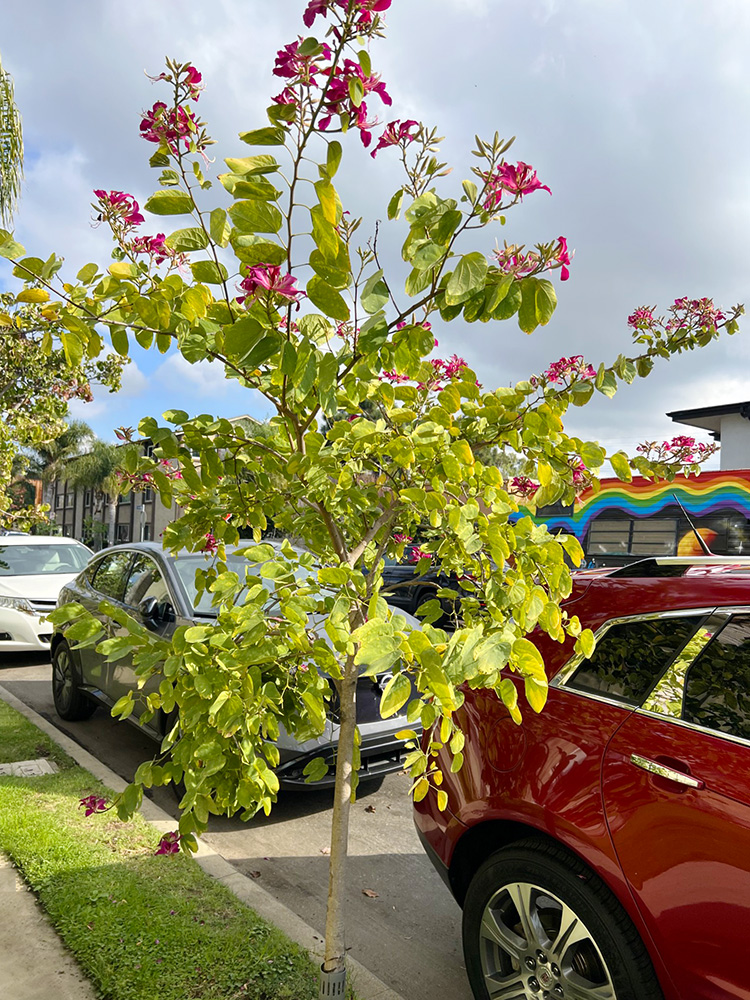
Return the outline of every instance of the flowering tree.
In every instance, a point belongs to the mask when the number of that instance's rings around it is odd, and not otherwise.
[[[571,589],[570,565],[582,557],[574,537],[553,537],[518,506],[571,500],[595,479],[607,456],[598,444],[567,435],[562,422],[567,409],[647,374],[657,358],[692,349],[737,328],[738,308],[724,316],[707,301],[675,303],[667,320],[641,309],[635,322],[636,352],[595,368],[581,358],[564,358],[516,385],[487,390],[461,357],[437,358],[431,320],[491,323],[515,318],[526,334],[550,320],[557,300],[550,277],[568,278],[572,256],[563,237],[488,253],[489,229],[527,198],[549,190],[529,164],[508,160],[510,142],[477,139],[475,174],[456,191],[437,155],[437,134],[414,120],[378,126],[372,105],[392,103],[384,84],[372,67],[368,43],[380,35],[389,0],[310,0],[302,17],[307,28],[322,28],[326,38],[301,37],[278,52],[274,71],[284,85],[267,110],[269,123],[239,136],[259,153],[227,159],[218,200],[205,174],[210,136],[194,110],[203,83],[194,66],[169,62],[159,78],[172,92],[144,115],[141,129],[161,184],[143,208],[156,217],[189,216],[190,224],[168,234],[140,235],[145,216],[131,194],[98,190],[95,210],[115,234],[114,262],[104,271],[91,264],[59,292],[63,343],[71,356],[99,349],[97,328],[107,327],[115,351],[126,357],[132,336],[143,347],[179,351],[190,364],[211,359],[242,386],[262,396],[275,411],[267,435],[255,436],[225,420],[173,410],[139,425],[156,446],[153,460],[130,454],[124,473],[132,488],[151,483],[168,505],[176,498],[184,513],[163,535],[167,549],[203,551],[215,558],[197,573],[196,585],[211,593],[217,619],[159,638],[110,605],[104,607],[128,633],[102,642],[100,626],[74,604],[56,613],[70,643],[95,644],[112,660],[131,655],[143,683],[157,671],[162,683],[147,699],[146,714],[180,715],[164,744],[171,757],[143,765],[117,805],[123,817],[137,808],[144,785],[184,781],[179,831],[163,849],[190,848],[211,814],[268,812],[276,798],[279,726],[301,740],[322,732],[333,688],[340,718],[333,816],[324,974],[344,969],[343,890],[346,866],[348,817],[358,770],[356,694],[359,673],[393,673],[382,695],[381,713],[390,717],[408,704],[407,759],[415,799],[434,794],[445,808],[436,748],[448,742],[458,770],[464,738],[456,722],[464,685],[493,689],[518,723],[523,702],[540,712],[547,696],[544,663],[528,636],[536,627],[589,653],[593,636],[559,606]],[[333,184],[350,132],[377,156],[400,155],[405,179],[386,207],[389,221],[402,219],[404,275],[385,275],[375,237],[358,242],[359,219],[345,212]],[[421,607],[422,629],[413,630],[383,599],[383,557],[400,557],[424,524],[432,533],[415,551],[417,572],[433,567],[461,582],[462,595],[443,587]],[[609,455],[616,473],[672,476],[685,467],[680,454]],[[521,471],[512,483],[476,456],[493,447],[522,457]],[[440,600],[461,597],[461,624],[452,635],[433,625],[442,613]],[[225,545],[239,543],[239,529],[252,530],[256,541],[243,544],[246,572],[228,570]],[[273,547],[259,540],[269,519],[306,548]],[[123,718],[134,709],[132,692],[114,707]],[[33,271],[30,288],[46,288],[52,282]],[[307,768],[311,781],[327,771],[319,760]],[[178,461],[181,479],[168,472]]]

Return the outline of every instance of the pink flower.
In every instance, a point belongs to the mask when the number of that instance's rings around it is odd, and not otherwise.
[[[210,530],[205,537],[205,543],[200,551],[213,555],[218,551],[218,541]]]
[[[583,462],[579,460],[578,462],[571,462],[570,467],[572,471],[572,479],[574,484],[578,484],[585,481],[586,478],[587,468]]]
[[[391,105],[392,101],[378,75],[374,74],[367,77],[359,64],[347,58],[342,65],[336,68],[333,79],[329,82],[323,109],[323,115],[317,124],[321,131],[325,131],[329,128],[334,115],[347,120],[349,126],[359,129],[362,142],[365,147],[369,146],[371,139],[371,130],[378,121],[367,121],[367,106],[364,99],[356,106],[351,97],[350,85],[353,80],[358,80],[365,96],[369,93],[377,93],[385,105]]]
[[[192,139],[196,142],[196,147],[200,152],[207,143],[199,134],[199,125],[192,111],[182,107],[168,109],[164,102],[156,102],[151,109],[143,114],[140,129],[142,137],[148,141],[158,144],[165,142],[172,152],[176,153],[182,141],[187,151],[190,147]]]
[[[296,280],[291,274],[281,275],[280,267],[266,264],[261,264],[245,268],[245,277],[240,283],[239,287],[247,292],[246,296],[238,297],[238,302],[244,302],[246,298],[253,300],[264,290],[292,302],[298,302],[306,293],[296,288]]]
[[[183,67],[184,83],[190,92],[193,99],[197,101],[203,88],[202,79],[202,75],[193,65],[189,64]]]
[[[510,481],[509,485],[510,491],[519,495],[525,499],[533,498],[540,486],[526,476],[516,476]]]
[[[579,355],[567,358],[563,357],[550,365],[548,369],[542,373],[541,379],[551,383],[572,382],[596,378],[596,370]],[[532,378],[532,384],[537,384],[537,380]]]
[[[86,818],[93,814],[106,811],[108,807],[106,799],[92,794],[80,800],[79,804],[79,808],[84,808]]]
[[[384,379],[394,384],[399,384],[409,382],[410,378],[409,376],[400,374],[394,371],[384,371],[381,376],[381,380]]]
[[[314,56],[304,56],[299,54],[299,40],[283,47],[277,53],[273,74],[279,76],[303,82],[311,82],[316,74],[322,72],[321,68],[313,60],[330,60],[332,55],[330,47],[324,42],[321,46],[321,51]]]
[[[396,329],[400,330],[412,325],[422,326],[425,330],[431,330],[431,326],[430,322],[426,320],[423,320],[418,322],[412,321],[403,321],[397,324]],[[439,346],[437,340],[435,340],[435,346]]]
[[[569,252],[566,238],[561,236],[558,239],[559,248],[554,258],[559,262],[561,271],[560,276],[561,281],[566,281],[569,277],[569,266],[571,262],[572,254]]]
[[[523,196],[537,190],[545,190],[551,194],[550,188],[539,181],[535,170],[521,160],[515,165],[503,162],[493,175],[483,175],[487,183],[487,195],[484,206],[487,211],[495,209],[500,205],[506,192],[522,201]]]
[[[272,98],[273,102],[281,105],[296,106],[299,104],[299,98],[296,92],[292,88],[287,87],[278,95]]]
[[[141,236],[134,239],[131,245],[131,250],[136,254],[146,254],[152,257],[154,263],[158,265],[169,259],[177,267],[184,266],[187,262],[187,256],[167,245],[165,234],[160,233],[155,236]]]
[[[633,312],[628,318],[627,323],[631,328],[638,329],[650,328],[654,324],[653,308],[640,307]]]
[[[397,544],[407,543],[412,541],[412,537],[404,534],[393,534],[393,541]]]
[[[427,559],[432,561],[432,554],[424,550],[417,546],[413,546],[409,556],[409,561],[415,563],[419,562],[422,559]]]
[[[155,852],[156,855],[170,855],[179,853],[181,837],[178,831],[172,831],[163,835],[160,840],[157,850]]]
[[[140,214],[139,205],[132,195],[118,191],[107,192],[101,189],[95,189],[94,193],[98,200],[104,216],[113,219],[121,220],[127,227],[134,227],[143,223],[144,217]]]
[[[392,0],[310,0],[303,16],[303,22],[309,29],[318,15],[326,17],[330,9],[337,6],[345,11],[349,9],[351,3],[358,12],[360,16],[357,23],[357,27],[367,27],[372,21],[374,13],[379,13],[386,10],[390,7]]]
[[[402,121],[396,120],[387,125],[377,144],[370,155],[374,158],[379,150],[394,145],[400,145],[405,146],[413,141],[419,134],[421,127],[417,121],[411,120]]]

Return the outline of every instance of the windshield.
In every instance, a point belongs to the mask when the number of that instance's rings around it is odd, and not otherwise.
[[[217,609],[211,605],[214,594],[204,591],[196,604],[197,593],[195,582],[195,573],[198,568],[207,569],[213,560],[212,556],[199,553],[183,553],[174,559],[173,564],[186,591],[190,602],[195,612],[201,614],[216,615]],[[226,565],[229,571],[237,574],[243,580],[248,569],[252,576],[262,572],[261,565],[249,563],[247,559],[227,551]],[[295,575],[298,580],[302,580],[310,576],[310,571],[299,567]],[[269,580],[263,580],[269,590],[273,591],[273,582]]]
[[[55,574],[75,574],[81,571],[88,563],[91,553],[86,547],[80,544],[64,544],[51,542],[43,544],[26,544],[0,545],[0,576],[25,576]]]

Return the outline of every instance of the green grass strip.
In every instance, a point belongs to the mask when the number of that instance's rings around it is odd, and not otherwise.
[[[0,700],[0,763],[49,756],[62,768],[60,774],[30,778],[0,777],[0,849],[10,856],[40,899],[55,927],[101,995],[108,1000],[310,1000],[317,997],[317,970],[305,952],[242,904],[225,887],[205,874],[195,861],[183,855],[153,856],[160,835],[139,816],[125,825],[111,811],[85,818],[77,802],[86,795],[112,795],[88,772],[77,765],[29,721]]]

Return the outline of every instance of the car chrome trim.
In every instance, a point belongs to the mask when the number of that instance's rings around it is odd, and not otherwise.
[[[631,753],[630,761],[633,765],[659,777],[664,778],[685,786],[697,789],[701,789],[705,787],[705,783],[701,780],[695,778],[688,774],[669,767],[635,753]]]
[[[669,716],[643,708],[637,708],[637,713],[656,719],[663,721],[669,721],[669,723],[694,732],[724,740],[746,747],[750,747],[750,740],[736,735],[719,730],[696,724],[683,719]]]
[[[674,610],[651,612],[614,618],[608,620],[594,632],[594,637],[597,642],[612,626],[621,624],[677,617],[687,617],[695,615],[709,615],[717,612],[717,608],[713,604],[711,607],[679,609]],[[577,652],[569,659],[558,672],[550,683],[550,687],[565,687],[568,681],[586,657],[583,653]],[[606,698],[601,699],[617,704],[626,704],[621,701]],[[576,692],[576,693],[588,695],[588,692]]]

